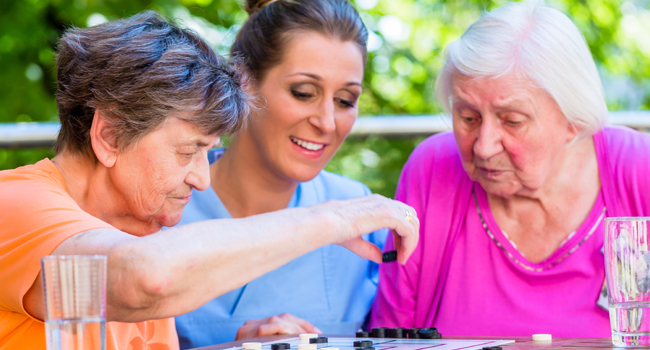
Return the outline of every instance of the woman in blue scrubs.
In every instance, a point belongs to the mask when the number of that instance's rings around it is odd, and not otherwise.
[[[238,34],[230,53],[241,57],[242,67],[251,77],[249,87],[258,107],[250,116],[247,128],[235,137],[227,149],[213,150],[210,155],[211,188],[204,192],[194,191],[191,200],[184,210],[181,224],[218,218],[241,218],[293,207],[307,207],[324,201],[345,199],[369,195],[369,189],[361,183],[323,170],[350,131],[358,113],[357,105],[365,67],[367,31],[354,7],[346,0],[259,1],[246,0],[246,9],[251,15]],[[353,334],[364,323],[376,291],[377,264],[362,259],[341,246],[329,245],[307,254],[229,293],[211,301],[195,311],[175,319],[182,348],[197,347],[263,335],[308,333]],[[388,233],[384,230],[372,233],[365,238],[382,247]]]

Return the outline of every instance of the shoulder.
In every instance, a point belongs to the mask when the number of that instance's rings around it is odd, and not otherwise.
[[[428,138],[415,148],[404,167],[402,173],[400,180],[400,187],[404,189],[405,187],[419,190],[430,187],[433,184],[443,185],[451,182],[455,182],[466,176],[464,169],[463,169],[455,139],[452,132],[444,132],[432,136]],[[444,188],[444,186],[439,186],[439,188]]]
[[[597,149],[598,160],[608,167],[612,174],[625,175],[626,178],[630,175],[636,178],[636,174],[645,175],[650,173],[650,135],[645,134],[629,128],[620,126],[607,126],[593,136]]]
[[[28,194],[32,192],[39,192],[39,197],[50,196],[53,194],[68,196],[64,180],[52,162],[48,159],[44,159],[32,165],[28,165],[14,169],[8,170],[0,171],[0,197],[17,196],[12,199],[17,200],[21,199],[28,200],[32,200],[36,197],[30,197]]]
[[[613,126],[607,125],[598,133],[594,136],[602,138],[604,144],[604,148],[611,162],[617,163],[618,161],[638,159],[641,157],[645,158],[650,156],[650,135],[622,126]]]
[[[594,135],[594,142],[596,146],[602,186],[606,191],[607,208],[609,213],[615,216],[647,216],[650,211],[650,198],[645,195],[650,189],[650,136],[626,127],[614,126],[607,126],[602,130]]]
[[[419,144],[412,153],[411,158],[419,160],[423,160],[435,158],[439,161],[449,160],[458,156],[458,151],[453,132],[449,131],[436,134],[429,137]]]
[[[360,182],[341,175],[340,175],[323,170],[313,179],[301,184],[303,186],[312,186],[319,196],[325,200],[341,200],[359,197],[371,194],[371,192],[367,186]]]
[[[415,168],[428,172],[435,169],[443,169],[454,172],[463,171],[458,150],[454,136],[452,132],[444,132],[432,136],[426,139],[416,147],[406,163],[405,168]]]
[[[112,228],[112,226],[83,211],[69,194],[63,178],[52,162],[46,159],[36,164],[0,172],[0,228],[0,244],[3,252],[0,256],[0,280],[7,285],[0,292],[0,302],[9,305],[9,309],[21,313],[23,309],[23,297],[27,290],[23,287],[32,285],[40,270],[40,257],[48,255],[61,243],[75,234],[98,228]],[[10,266],[21,266],[20,273],[15,269]],[[10,296],[2,293],[5,291],[11,292]]]

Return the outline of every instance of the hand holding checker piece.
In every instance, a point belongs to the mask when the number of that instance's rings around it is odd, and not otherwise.
[[[394,251],[390,251],[383,253],[382,258],[382,262],[386,263],[388,262],[392,262],[396,261],[398,256],[397,251],[393,250]],[[406,210],[406,214],[405,217],[408,222],[412,222],[413,216],[410,210]]]

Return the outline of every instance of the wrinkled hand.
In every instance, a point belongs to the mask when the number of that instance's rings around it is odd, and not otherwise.
[[[235,340],[240,340],[263,336],[281,334],[295,334],[312,333],[323,334],[320,330],[307,321],[287,313],[282,314],[260,319],[255,319],[246,321],[243,326],[239,328]]]
[[[335,215],[331,222],[340,225],[339,230],[343,238],[335,242],[347,248],[361,257],[381,264],[382,258],[382,252],[377,246],[362,239],[361,235],[383,228],[391,229],[395,240],[395,247],[398,254],[398,262],[404,265],[417,246],[419,238],[419,231],[420,223],[414,208],[401,202],[396,201],[377,194],[343,201],[332,201],[321,203],[321,208],[328,210]],[[411,220],[407,220],[407,210],[411,215]]]

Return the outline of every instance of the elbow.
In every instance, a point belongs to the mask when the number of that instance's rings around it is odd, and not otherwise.
[[[116,311],[120,314],[139,313],[157,309],[172,293],[173,277],[167,265],[167,259],[162,258],[158,252],[150,246],[145,247],[139,242],[131,242],[111,249],[108,259],[107,300],[107,309]]]

